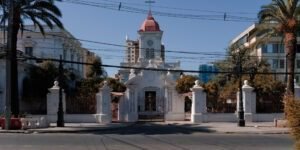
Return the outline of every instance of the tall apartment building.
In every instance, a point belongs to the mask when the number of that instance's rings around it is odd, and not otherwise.
[[[199,79],[201,82],[206,83],[210,81],[216,74],[212,72],[216,72],[217,70],[217,68],[212,64],[203,64],[199,66],[199,71],[200,71],[199,75]],[[200,72],[203,71],[202,73]]]
[[[130,40],[129,40],[127,36],[126,39],[127,48],[125,54],[126,52],[125,57],[125,62],[130,63],[136,63],[138,62],[139,54],[139,43],[138,41]]]
[[[252,49],[250,55],[255,56],[260,60],[264,59],[265,60],[269,63],[273,72],[286,72],[286,57],[284,49],[283,41],[283,37],[272,37],[267,43],[261,44]],[[252,45],[257,42],[259,38],[261,38],[262,33],[261,33],[257,30],[258,28],[258,24],[253,24],[241,33],[235,38],[230,42],[230,45],[236,44],[241,46],[248,47]],[[300,53],[300,37],[297,37],[298,41],[297,48],[296,62],[295,71],[298,72],[300,71],[300,56],[297,54]],[[285,80],[286,75],[274,75],[276,78],[282,81],[286,81]],[[299,83],[300,75],[296,74],[295,77]]]

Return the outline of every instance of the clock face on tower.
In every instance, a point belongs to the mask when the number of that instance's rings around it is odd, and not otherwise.
[[[147,42],[148,46],[152,46],[153,45],[153,41],[152,40],[148,40]]]

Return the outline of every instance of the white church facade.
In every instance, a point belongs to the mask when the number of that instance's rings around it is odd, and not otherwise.
[[[154,18],[150,10],[146,19],[143,23],[138,31],[139,37],[137,41],[133,41],[126,38],[128,48],[126,52],[126,60],[120,65],[128,68],[118,70],[123,82],[125,83],[127,90],[120,109],[120,113],[119,120],[133,122],[141,119],[154,118],[158,118],[166,120],[184,120],[185,116],[184,107],[184,99],[176,92],[175,88],[176,80],[179,76],[180,62],[169,63],[165,62],[165,50],[162,41],[163,32]]]

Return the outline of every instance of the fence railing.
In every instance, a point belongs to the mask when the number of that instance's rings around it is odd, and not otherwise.
[[[66,113],[69,114],[95,114],[96,112],[96,98],[95,94],[87,97],[82,97],[77,95],[73,96],[66,96]]]

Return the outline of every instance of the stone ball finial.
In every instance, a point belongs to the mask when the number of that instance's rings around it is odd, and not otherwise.
[[[248,82],[248,80],[244,80],[244,85],[249,85]]]
[[[169,68],[167,74],[167,75],[171,75],[171,72]]]
[[[102,82],[104,83],[104,86],[107,86],[108,82],[107,84],[107,81]]]
[[[134,69],[130,69],[130,73],[133,74],[135,73],[135,70]]]
[[[54,81],[53,89],[54,88],[59,88],[59,82],[58,81]]]
[[[153,64],[154,62],[151,58],[149,61],[149,64]]]
[[[192,91],[196,90],[194,89],[201,90],[203,91],[203,87],[201,87],[200,82],[201,81],[197,80],[195,81],[195,85],[194,85],[192,89],[191,87],[191,91]]]

